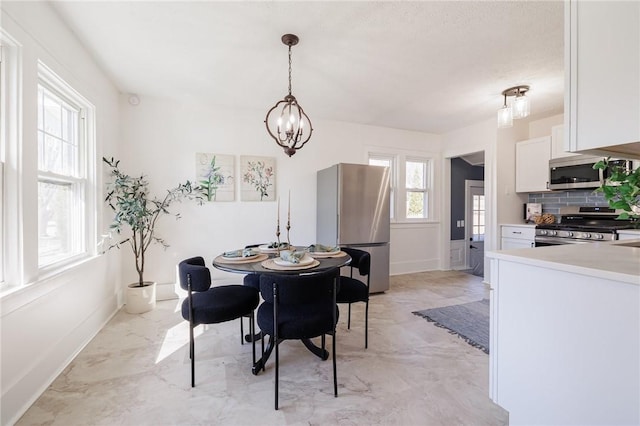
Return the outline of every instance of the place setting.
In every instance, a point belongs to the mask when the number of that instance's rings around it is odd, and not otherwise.
[[[329,246],[321,244],[312,244],[306,248],[306,250],[312,258],[325,258],[340,257],[348,255],[345,252],[341,251],[340,247],[334,246]]]
[[[259,250],[254,248],[247,248],[243,249],[239,249],[235,250],[227,251],[220,255],[215,258],[214,262],[233,264],[237,264],[259,262],[264,260],[268,258],[268,254],[263,253]]]

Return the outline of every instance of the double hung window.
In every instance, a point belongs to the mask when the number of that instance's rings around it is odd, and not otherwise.
[[[423,220],[427,220],[430,216],[431,170],[431,159],[408,156],[401,154],[385,154],[369,153],[369,164],[373,165],[390,167],[391,184],[390,195],[391,219],[397,222]],[[404,185],[399,185],[395,182],[404,182]]]
[[[87,124],[88,111],[91,107],[74,90],[43,66],[39,67],[37,135],[38,151],[38,267],[43,268],[69,261],[86,254],[90,236],[89,212],[91,188],[91,182],[89,178],[88,156],[90,137]]]

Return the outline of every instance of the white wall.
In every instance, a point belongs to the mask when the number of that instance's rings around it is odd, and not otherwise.
[[[7,157],[10,164],[6,170],[19,170],[19,179],[11,179],[17,184],[11,190],[23,195],[19,209],[24,215],[7,224],[18,237],[12,239],[7,250],[18,252],[24,261],[9,266],[12,289],[4,289],[0,301],[1,334],[0,424],[12,424],[103,326],[118,308],[118,299],[121,293],[118,270],[120,265],[116,256],[96,256],[71,269],[45,280],[39,277],[37,266],[37,190],[36,96],[37,88],[37,60],[41,60],[95,105],[97,116],[97,158],[104,149],[114,153],[119,134],[117,91],[69,31],[60,22],[47,3],[35,2],[1,2],[2,28],[19,43],[22,91],[22,99],[12,99],[13,103],[21,105],[22,123],[22,138],[17,155]],[[27,284],[16,291],[15,284]]]
[[[139,106],[129,105],[125,96],[121,98],[123,138],[122,167],[129,174],[148,174],[153,190],[157,193],[181,181],[195,178],[195,153],[200,152],[234,155],[239,185],[239,155],[256,155],[276,158],[276,190],[281,198],[281,214],[283,219],[289,190],[291,194],[291,243],[302,245],[315,243],[316,223],[316,172],[337,163],[367,163],[367,151],[385,151],[391,148],[420,155],[434,155],[436,186],[440,185],[439,154],[441,137],[422,133],[329,121],[314,120],[314,133],[307,145],[290,158],[268,137],[263,123],[265,111],[217,108],[211,105],[182,104],[167,100],[141,96]],[[276,202],[240,202],[237,189],[235,202],[211,202],[199,207],[193,203],[184,203],[177,206],[183,218],[177,222],[168,217],[163,218],[158,230],[171,246],[165,251],[158,247],[153,248],[148,259],[147,270],[149,279],[172,285],[175,281],[175,265],[187,256],[202,255],[209,263],[218,253],[248,244],[275,240]],[[393,224],[391,235],[391,273],[400,273],[437,268],[440,261],[439,241],[440,225],[437,221],[420,225]],[[123,280],[130,283],[134,277],[131,253],[123,251]],[[212,270],[214,279],[240,280],[240,276]],[[439,203],[439,195],[434,202]]]
[[[488,208],[486,219],[485,251],[499,249],[499,223],[522,223],[522,206],[527,200],[527,195],[515,193],[515,144],[519,141],[535,137],[551,135],[551,126],[562,124],[562,114],[544,118],[536,119],[515,120],[512,128],[498,129],[494,118],[443,135],[443,194],[450,193],[450,158],[480,151],[485,151],[485,197]],[[450,224],[448,219],[450,206],[446,199],[443,203],[443,223],[441,228],[443,232],[449,232]],[[449,238],[447,234],[442,237],[442,251],[449,254],[451,250]],[[490,283],[490,267],[485,259],[485,281]],[[443,269],[447,269],[451,266],[446,260]]]
[[[484,151],[485,155],[484,175],[485,183],[485,205],[488,206],[485,219],[486,223],[485,234],[485,251],[492,250],[495,246],[496,212],[496,171],[497,165],[495,156],[497,132],[495,119],[490,119],[443,135],[443,180],[442,193],[449,195],[451,190],[450,185],[450,159],[466,154]],[[450,231],[450,198],[448,195],[443,202],[442,253],[448,253],[441,268],[446,269],[451,268],[449,256],[451,252]],[[488,280],[488,269],[485,264],[485,280]]]

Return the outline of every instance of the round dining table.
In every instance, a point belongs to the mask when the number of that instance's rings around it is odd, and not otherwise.
[[[217,269],[228,272],[246,274],[274,274],[297,275],[318,273],[348,265],[352,259],[347,253],[341,251],[335,255],[331,256],[321,254],[314,258],[315,261],[309,265],[297,266],[280,266],[272,262],[279,257],[278,252],[261,253],[255,257],[247,259],[231,259],[225,258],[222,254],[213,259],[213,266]],[[252,372],[255,376],[263,369],[274,347],[274,343],[271,335],[267,346],[263,351],[263,356],[252,366]],[[300,339],[305,347],[314,354],[324,360],[328,359],[329,355],[328,351],[315,345],[310,339]],[[263,338],[262,333],[255,336],[246,336],[250,339]]]
[[[334,268],[338,268],[348,265],[351,261],[351,257],[342,250],[339,254],[331,257],[314,257],[318,262],[318,266],[308,267],[302,267],[298,268],[295,266],[273,269],[263,266],[264,262],[277,258],[277,253],[263,253],[254,259],[242,260],[225,259],[222,255],[217,256],[213,261],[213,266],[220,270],[228,272],[246,274],[277,274],[296,275],[323,272]]]

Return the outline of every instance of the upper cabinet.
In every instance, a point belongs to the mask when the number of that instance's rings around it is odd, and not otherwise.
[[[613,155],[640,158],[640,1],[597,2],[569,0],[565,6],[565,151],[588,151],[600,154],[609,153]]]
[[[515,184],[516,192],[539,192],[548,191],[549,179],[549,161],[551,157],[551,137],[541,137],[516,143],[516,180]]]
[[[564,136],[564,125],[558,125],[551,128],[551,159],[580,155],[579,154],[565,151]]]

